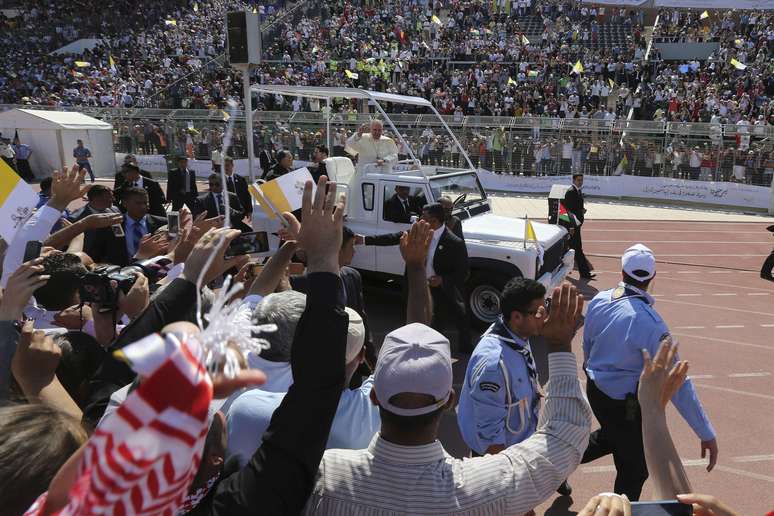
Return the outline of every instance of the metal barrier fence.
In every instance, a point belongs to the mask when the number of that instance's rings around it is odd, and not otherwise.
[[[774,127],[622,120],[611,121],[591,119],[521,118],[470,116],[459,118],[447,116],[445,120],[469,155],[474,165],[502,174],[531,175],[552,175],[580,172],[595,175],[623,174],[734,182],[770,186],[774,172]],[[213,149],[219,147],[228,116],[220,110],[118,109],[78,107],[78,111],[113,124],[115,151],[148,154],[184,153],[200,159],[209,159]],[[267,147],[292,150],[297,159],[310,160],[315,145],[329,143],[333,155],[343,155],[346,138],[373,117],[368,114],[333,113],[330,121],[331,133],[330,144],[326,134],[327,121],[322,113],[261,111],[254,114],[255,153]],[[464,166],[463,160],[435,116],[397,113],[390,115],[392,122],[420,159],[425,163],[449,166]],[[243,112],[237,112],[231,152],[237,158],[247,157]],[[0,105],[0,110],[28,106]],[[384,129],[388,134],[395,132],[388,126]]]

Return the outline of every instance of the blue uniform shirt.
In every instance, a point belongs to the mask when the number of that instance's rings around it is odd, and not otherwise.
[[[661,341],[669,332],[667,326],[653,307],[654,299],[646,292],[621,282],[617,288],[598,293],[588,305],[585,322],[583,346],[584,356],[584,368],[589,377],[604,394],[613,399],[623,400],[628,393],[636,394],[639,378],[643,368],[642,349],[647,349],[651,356],[655,356]],[[715,439],[715,432],[704,411],[690,379],[688,378],[672,400],[678,411],[701,440]]]
[[[476,346],[468,364],[459,401],[457,418],[461,435],[468,446],[477,453],[484,454],[490,445],[509,446],[523,441],[536,431],[540,397],[537,379],[531,379],[526,357],[516,349],[526,350],[531,356],[529,343],[510,332],[501,319],[490,327]]]

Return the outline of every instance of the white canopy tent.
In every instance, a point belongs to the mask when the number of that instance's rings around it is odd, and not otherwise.
[[[84,146],[90,150],[92,155],[90,162],[96,176],[105,177],[112,176],[117,172],[114,157],[112,125],[77,112],[69,112],[23,109],[14,109],[0,113],[0,132],[4,137],[11,138],[17,133],[21,142],[30,146],[32,150],[30,165],[37,179],[49,176],[53,170],[65,168],[74,164],[73,150],[78,139],[83,140]]]

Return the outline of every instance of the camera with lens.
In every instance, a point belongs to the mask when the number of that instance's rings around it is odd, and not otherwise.
[[[152,282],[156,280],[154,271],[140,263],[128,266],[122,267],[115,265],[101,265],[82,275],[80,279],[81,283],[79,287],[80,299],[82,303],[89,302],[99,304],[102,312],[112,311],[116,308],[120,292],[126,294],[130,291],[136,280],[135,272],[139,272],[145,275]]]

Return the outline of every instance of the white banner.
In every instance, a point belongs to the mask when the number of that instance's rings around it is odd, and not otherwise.
[[[704,10],[709,9],[745,9],[768,10],[774,9],[774,3],[770,0],[654,0],[655,7],[691,8]]]
[[[597,176],[585,175],[584,180],[584,192],[591,196],[665,200],[763,210],[768,210],[772,202],[772,192],[774,188],[727,182],[706,182],[654,177],[632,176]],[[571,184],[571,175],[526,177],[496,174],[479,168],[479,177],[484,188],[488,190],[524,193],[549,193],[552,184]]]

